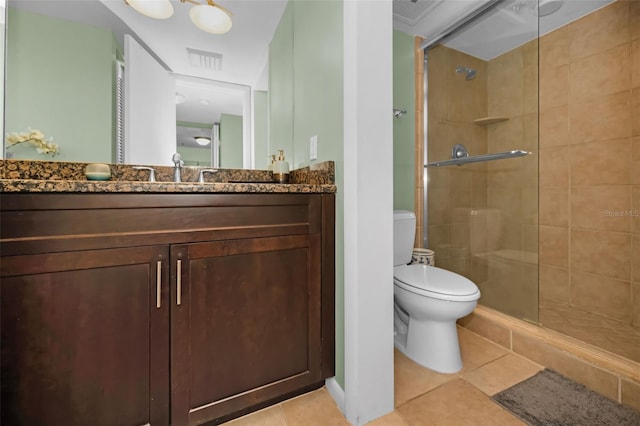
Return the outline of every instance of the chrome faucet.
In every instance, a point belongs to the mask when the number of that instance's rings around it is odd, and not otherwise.
[[[205,173],[215,173],[219,171],[216,169],[202,169],[199,171],[198,178],[198,182],[200,183],[204,183],[206,182],[205,177]]]
[[[174,153],[172,157],[172,161],[174,164],[174,182],[181,182],[181,168],[184,164],[185,163],[181,160],[181,156],[178,152]]]

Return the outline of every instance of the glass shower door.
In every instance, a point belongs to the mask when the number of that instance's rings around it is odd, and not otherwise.
[[[427,50],[425,71],[427,75],[427,133],[426,152],[430,163],[462,156],[459,145],[463,146],[469,156],[508,152],[515,150],[527,151],[528,155],[460,165],[429,166],[425,170],[428,176],[427,239],[429,247],[436,251],[436,265],[466,276],[477,284],[483,295],[478,303],[519,318],[538,323],[538,18],[526,11],[518,10],[504,2]],[[497,25],[504,26],[499,35],[486,29]]]

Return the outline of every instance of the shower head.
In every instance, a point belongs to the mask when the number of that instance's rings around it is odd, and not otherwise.
[[[477,70],[467,67],[459,66],[455,69],[457,73],[464,72],[466,77],[465,76],[466,80],[470,80],[476,77],[477,73]]]

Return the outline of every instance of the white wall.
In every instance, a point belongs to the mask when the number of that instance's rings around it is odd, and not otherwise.
[[[125,164],[172,165],[171,157],[176,150],[176,121],[175,98],[175,83],[166,70],[139,44],[129,34],[125,37]]]
[[[347,420],[356,425],[361,425],[394,410],[393,329],[393,215],[392,40],[392,0],[344,0],[344,169],[344,256],[345,292],[345,365],[344,410]]]

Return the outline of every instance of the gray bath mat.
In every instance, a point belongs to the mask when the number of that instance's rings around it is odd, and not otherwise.
[[[584,386],[573,381],[549,369],[545,369],[528,379],[492,396],[491,399],[501,405],[517,417],[526,423],[533,426],[603,426],[607,425],[616,426],[640,426],[640,413],[617,403],[588,389]]]

